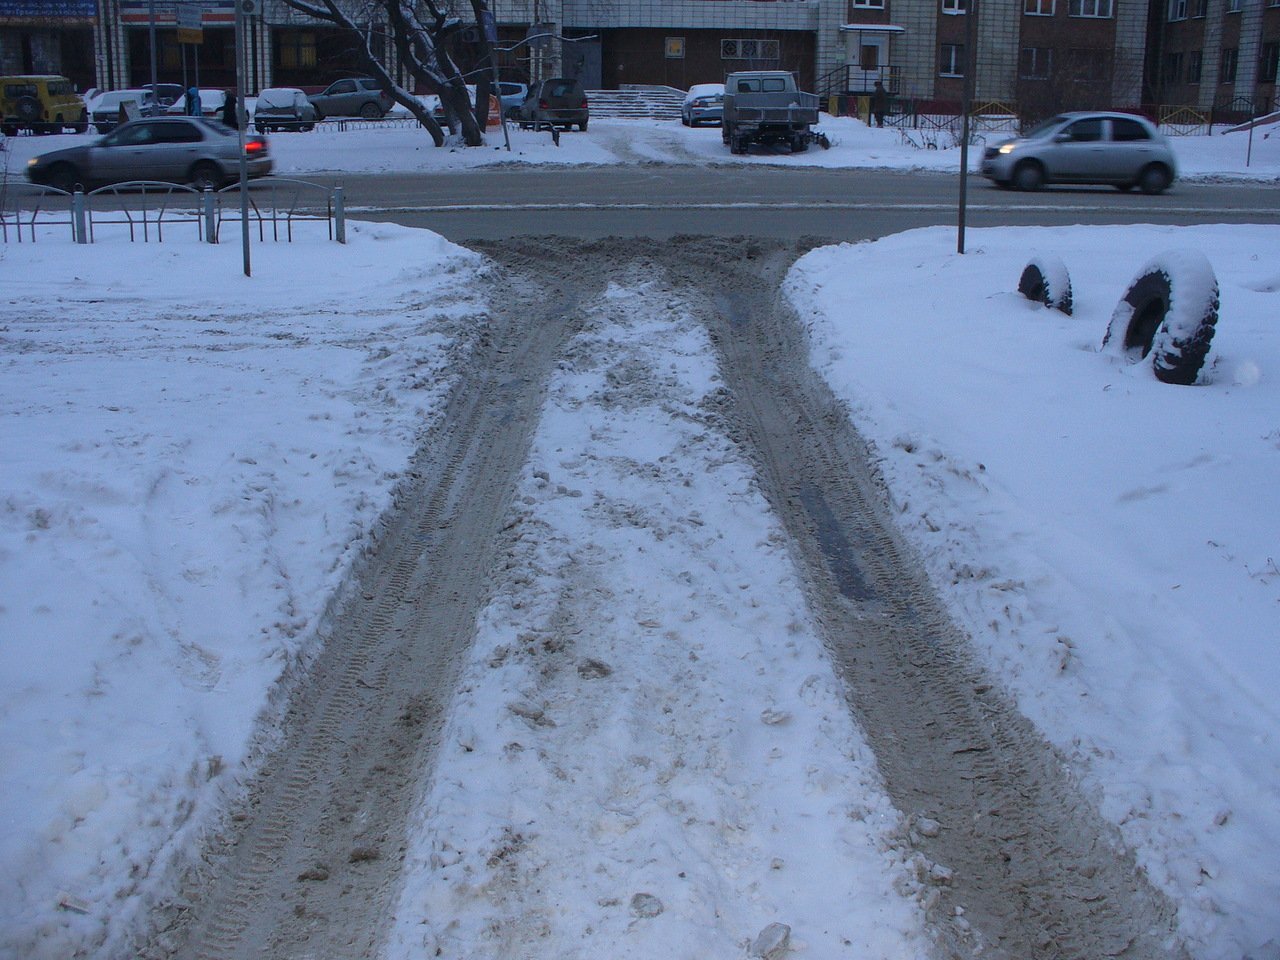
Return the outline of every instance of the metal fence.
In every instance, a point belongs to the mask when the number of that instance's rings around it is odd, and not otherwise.
[[[217,191],[200,191],[184,185],[152,181],[133,181],[104,187],[88,192],[69,193],[52,187],[20,181],[0,180],[0,243],[63,239],[87,245],[98,241],[98,234],[123,228],[131,242],[163,242],[167,233],[190,229],[200,241],[218,244],[224,225],[242,223],[238,183]],[[258,242],[292,242],[301,224],[324,223],[328,240],[346,243],[343,189],[300,180],[264,178],[247,183],[245,210],[251,235],[256,232]]]

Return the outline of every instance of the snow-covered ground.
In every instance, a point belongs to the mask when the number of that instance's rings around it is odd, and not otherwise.
[[[172,878],[167,868],[241,784],[254,725],[276,713],[276,682],[314,651],[317,632],[447,386],[451,365],[483,331],[484,310],[455,279],[478,258],[426,231],[356,224],[345,248],[317,238],[254,247],[254,278],[241,276],[239,248],[168,236],[164,244],[0,245],[0,770],[0,955],[51,959],[112,943]],[[792,269],[787,292],[811,333],[814,359],[877,452],[902,524],[976,648],[1134,846],[1154,882],[1177,900],[1181,927],[1198,960],[1280,957],[1280,754],[1273,691],[1280,680],[1280,335],[1276,328],[1280,227],[972,229],[965,257],[943,228],[813,251]],[[645,277],[614,291],[558,370],[520,492],[529,573],[501,589],[483,618],[411,862],[436,866],[408,877],[392,957],[420,956],[424,941],[463,956],[468,942],[515,912],[545,913],[568,957],[574,930],[612,938],[632,955],[735,956],[770,921],[787,922],[809,956],[911,957],[922,948],[920,921],[891,845],[897,817],[879,790],[874,762],[843,709],[773,523],[731,443],[695,427],[697,402],[717,381],[702,333],[678,308],[646,311]],[[1154,254],[1179,247],[1203,251],[1221,283],[1221,319],[1201,384],[1174,388],[1099,347],[1108,317],[1135,272]],[[715,131],[615,120],[560,139],[512,130],[520,162],[769,162],[726,155]],[[272,137],[282,173],[456,168],[514,159],[503,150],[433,150],[417,130]],[[598,597],[600,614],[580,655],[600,664],[533,702],[518,636],[547,630],[560,591]],[[920,151],[853,121],[832,121],[833,150],[777,159],[790,163],[954,168],[958,151]],[[1240,134],[1175,142],[1188,176],[1278,176],[1280,148],[1257,133],[1250,169]],[[488,861],[519,815],[540,822],[541,894],[472,882],[501,876]],[[1030,304],[1013,291],[1032,252],[1061,256],[1074,280],[1073,317]],[[590,491],[610,491],[646,519],[584,546]],[[694,597],[705,618],[697,661],[668,654],[662,641],[690,636],[671,597]],[[583,765],[572,778],[532,783],[512,742]],[[604,347],[615,362],[663,372],[648,388],[614,377],[605,403],[596,358]],[[619,688],[615,678],[637,676],[635,636],[647,637],[649,682]],[[761,675],[751,653],[764,635],[787,639]],[[656,713],[705,738],[664,739]],[[11,164],[54,138],[11,140]],[[618,763],[595,766],[585,744],[607,743]],[[569,698],[582,715],[561,707],[550,726],[529,719]],[[572,814],[591,810],[594,836]],[[618,321],[634,305],[642,322]]]

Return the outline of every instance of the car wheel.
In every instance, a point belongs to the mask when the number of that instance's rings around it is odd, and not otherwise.
[[[808,145],[807,140],[798,135],[792,138],[790,145],[792,153],[806,152]]]
[[[314,123],[305,123],[301,125],[300,130],[304,132],[311,132],[314,128]]]
[[[582,132],[586,132],[588,128],[588,121],[584,121],[579,124],[579,130]]]
[[[223,182],[223,176],[217,166],[208,162],[199,162],[192,168],[189,178],[190,184],[198,190],[217,190]]]
[[[1219,286],[1208,259],[1199,250],[1178,250],[1168,252],[1149,262],[1130,285],[1115,309],[1103,340],[1103,348],[1138,359],[1152,354],[1154,375],[1162,382],[1181,385],[1193,385],[1204,362],[1216,329],[1219,307]]]
[[[1160,164],[1151,164],[1140,173],[1137,184],[1144,194],[1155,195],[1162,193],[1167,189],[1171,182],[1170,172]]]
[[[383,111],[379,105],[375,103],[365,103],[360,110],[360,116],[364,119],[368,120],[381,119],[383,115]]]
[[[82,113],[78,121],[73,126],[74,131],[79,134],[87,133],[89,126],[87,113]]]
[[[40,117],[40,103],[34,98],[27,95],[18,99],[15,106],[15,112],[20,124],[33,124]]]
[[[258,122],[255,126],[255,130],[260,134],[264,134],[268,132],[268,127],[264,124]]]
[[[1038,191],[1044,184],[1045,178],[1043,169],[1039,163],[1034,161],[1023,161],[1014,170],[1012,181],[1019,190],[1028,191]]]
[[[50,186],[68,193],[74,193],[77,185],[80,181],[79,171],[70,163],[58,163],[51,168],[48,174],[48,182]]]

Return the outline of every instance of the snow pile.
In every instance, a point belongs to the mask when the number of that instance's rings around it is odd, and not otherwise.
[[[0,762],[5,819],[0,848],[0,955],[63,958],[116,936],[166,879],[168,864],[186,853],[213,810],[239,785],[252,736],[278,682],[313,646],[317,625],[368,540],[418,434],[447,387],[449,367],[476,331],[460,268],[472,269],[477,258],[432,234],[387,226],[352,225],[347,247],[319,240],[256,246],[254,279],[242,277],[239,244],[211,246],[167,236],[164,245],[101,242],[89,247],[43,243],[0,246],[0,446],[6,453],[0,487],[0,703],[5,743]]]
[[[876,449],[898,515],[951,607],[994,673],[1007,683],[1024,711],[1068,757],[1106,816],[1118,824],[1154,882],[1178,903],[1181,928],[1200,960],[1232,960],[1280,945],[1280,878],[1273,861],[1280,844],[1280,712],[1274,703],[1280,672],[1275,646],[1280,624],[1280,339],[1274,322],[1280,270],[1259,251],[1280,249],[1280,227],[1005,228],[970,232],[968,255],[959,256],[950,229],[917,230],[871,243],[818,249],[800,260],[788,279],[788,293],[810,328],[814,363],[849,404],[858,427]],[[1221,284],[1221,318],[1200,386],[1169,386],[1155,380],[1150,359],[1135,363],[1099,349],[1108,319],[1131,278],[1153,251],[1187,246],[1206,255]],[[1028,249],[1053,251],[1069,266],[1075,294],[1075,316],[1045,309],[1013,292]]]
[[[437,779],[417,814],[391,958],[541,955],[561,958],[690,956],[738,960],[751,944],[775,954],[785,926],[792,947],[813,956],[925,957],[914,882],[893,850],[901,823],[879,784],[872,754],[854,727],[803,601],[782,533],[716,412],[719,387],[710,342],[672,289],[639,281],[610,290],[560,364],[517,498],[505,575],[480,627],[441,748]]]

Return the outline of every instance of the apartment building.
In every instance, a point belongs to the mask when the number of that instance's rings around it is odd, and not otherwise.
[[[976,36],[976,99],[1015,105],[1023,115],[1040,116],[1060,109],[1181,103],[1203,109],[1225,100],[1267,104],[1274,99],[1280,0],[492,0],[504,76],[522,80],[557,74],[578,75],[589,89],[648,83],[683,88],[744,68],[780,68],[796,73],[802,86],[824,95],[866,94],[879,79],[901,98],[942,107],[958,104]],[[235,84],[232,0],[0,0],[0,73],[62,72],[82,87],[131,87],[150,80],[153,36],[159,80],[229,87]],[[399,68],[376,20],[360,21],[361,39],[310,20],[278,0],[253,0],[247,18],[248,86],[291,85],[313,87],[360,71],[357,42],[369,41],[399,80],[412,82]],[[465,69],[477,47],[474,31],[462,31],[454,54]]]

